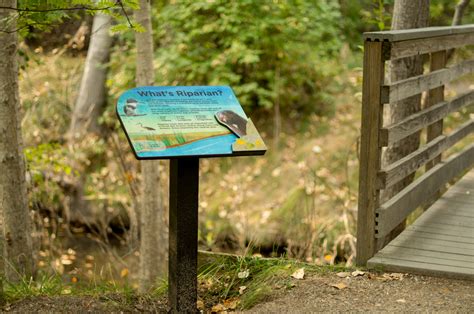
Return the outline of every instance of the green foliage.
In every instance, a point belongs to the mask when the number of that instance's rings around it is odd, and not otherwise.
[[[199,270],[198,278],[201,287],[203,287],[208,295],[215,296],[221,301],[232,300],[239,299],[240,309],[249,309],[270,294],[276,289],[283,289],[287,290],[291,289],[296,285],[297,279],[292,278],[292,274],[297,270],[303,268],[307,276],[314,274],[345,270],[343,266],[332,266],[322,267],[283,258],[266,259],[248,256],[240,257],[230,255],[216,258],[201,266]],[[207,296],[203,295],[204,299],[211,299]]]
[[[155,10],[159,27],[156,35],[159,46],[156,53],[157,85],[231,85],[235,90],[242,104],[248,107],[271,108],[275,102],[279,100],[281,106],[297,109],[309,108],[321,112],[325,110],[323,100],[325,91],[335,73],[333,62],[340,50],[342,41],[338,25],[341,17],[337,5],[334,1],[216,1],[178,2],[157,6]]]
[[[143,31],[142,27],[139,24],[131,22],[126,10],[132,9],[134,10],[139,8],[137,0],[121,0],[120,2],[111,0],[98,0],[98,1],[84,0],[19,0],[17,6],[17,10],[12,10],[12,14],[5,22],[6,26],[11,19],[15,19],[17,23],[17,29],[21,36],[26,37],[30,35],[33,30],[48,32],[53,26],[63,22],[70,18],[81,18],[80,13],[83,12],[92,15],[99,13],[111,15],[117,23],[113,27],[113,31],[118,32],[124,32],[128,30]]]
[[[430,6],[430,10],[431,18],[430,24],[434,26],[442,26],[451,25],[456,5],[459,1],[445,0],[431,0]],[[469,24],[474,23],[474,15],[473,4],[471,3],[466,9],[462,20],[462,24]]]
[[[393,0],[373,0],[374,4],[372,12],[372,17],[368,21],[368,22],[376,25],[380,31],[389,30],[391,21],[391,12],[387,10],[387,7],[392,7],[393,3]]]
[[[49,296],[60,295],[63,287],[62,279],[57,274],[51,275],[41,273],[37,276],[36,280],[24,278],[18,283],[12,283],[5,281],[4,290],[5,296],[8,301],[13,301],[24,298],[34,296],[44,295]]]
[[[29,187],[30,196],[29,198],[31,203],[36,205],[41,204],[41,208],[46,208],[50,210],[60,207],[64,204],[65,195],[61,185],[65,182],[73,182],[78,175],[69,164],[70,160],[67,151],[60,144],[54,143],[45,143],[34,147],[27,147],[24,151],[28,168],[28,173],[30,178]]]

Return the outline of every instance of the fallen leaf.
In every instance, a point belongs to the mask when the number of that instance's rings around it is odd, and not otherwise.
[[[250,273],[248,269],[243,271],[242,271],[238,273],[238,277],[239,279],[243,279],[248,277]]]
[[[198,310],[205,310],[204,302],[202,300],[198,300],[196,304]]]
[[[362,276],[366,273],[365,272],[358,270],[356,270],[351,273],[353,277]]]
[[[247,288],[246,286],[240,286],[239,289],[239,294],[242,295]]]
[[[313,153],[317,154],[322,152],[322,150],[320,146],[316,145],[312,147],[312,149]]]
[[[341,290],[347,288],[347,285],[345,283],[341,282],[336,284],[331,284],[330,286],[339,289],[337,290]]]
[[[124,278],[128,276],[129,272],[128,268],[123,268],[120,273],[121,278]]]
[[[217,313],[221,312],[226,311],[226,309],[223,305],[219,303],[219,304],[214,305],[211,310],[213,312]]]
[[[350,276],[350,273],[348,272],[338,272],[336,275],[341,278],[345,278]]]
[[[394,279],[395,280],[402,280],[405,275],[401,273],[393,273],[389,274],[390,278]]]
[[[238,298],[232,298],[224,301],[224,306],[226,309],[235,310],[240,301]]]
[[[399,280],[403,280],[404,274],[400,273],[393,273],[387,274],[389,273],[385,273],[381,276],[383,277],[376,278],[382,281],[388,281]]]
[[[299,280],[303,279],[305,274],[304,269],[305,268],[300,268],[296,270],[291,276],[292,278],[299,279]]]

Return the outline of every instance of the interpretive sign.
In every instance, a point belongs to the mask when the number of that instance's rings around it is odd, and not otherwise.
[[[150,86],[131,89],[121,95],[116,108],[119,119],[134,153],[137,159],[170,159],[169,208],[169,283],[168,296],[171,313],[196,313],[197,289],[198,202],[199,188],[199,159],[205,157],[251,155],[264,155],[266,147],[253,123],[246,115],[231,88],[227,86],[159,87]]]
[[[135,88],[127,91],[120,96],[117,106],[117,113],[135,155],[137,159],[167,159],[192,156],[203,157],[243,155],[260,155],[265,153],[266,147],[253,123],[246,115],[231,88],[227,86],[151,86]]]

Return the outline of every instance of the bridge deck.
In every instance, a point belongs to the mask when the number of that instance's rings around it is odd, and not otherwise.
[[[368,261],[368,268],[379,268],[385,271],[406,272],[474,280],[474,168],[452,187],[410,226],[384,248]]]

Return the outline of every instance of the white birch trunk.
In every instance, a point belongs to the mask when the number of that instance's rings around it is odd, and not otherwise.
[[[106,79],[107,73],[106,62],[108,61],[112,44],[112,38],[109,33],[112,19],[110,15],[96,14],[94,17],[90,41],[84,70],[78,95],[71,118],[71,123],[69,133],[69,141],[73,145],[82,141],[85,134],[89,132],[94,132],[99,133],[98,119],[106,103]],[[71,196],[69,210],[66,215],[68,220],[80,221],[87,220],[81,217],[90,217],[94,215],[84,197],[84,176],[80,177]]]
[[[24,157],[22,147],[19,91],[18,84],[18,63],[17,56],[18,42],[17,33],[14,31],[10,33],[0,32],[0,174],[0,207],[3,230],[3,249],[5,276],[9,281],[18,282],[24,276],[28,278],[34,274],[34,264],[32,248],[31,227],[26,189]],[[1,29],[16,30],[15,18],[10,18],[7,23],[2,22]],[[16,7],[16,0],[0,0],[0,6]],[[0,9],[0,20],[6,19],[11,11]]]
[[[142,198],[140,213],[140,232],[141,236],[140,245],[139,288],[140,292],[144,293],[156,284],[156,280],[166,272],[168,243],[167,232],[167,214],[164,209],[160,195],[160,190],[159,161],[141,161],[141,167],[143,179]],[[149,0],[140,0],[140,9],[135,12],[136,21],[145,28],[145,32],[141,33],[135,33],[136,45],[137,48],[136,79],[137,86],[144,86],[153,85],[154,81],[153,52],[153,43],[151,21],[151,9]]]
[[[111,16],[102,14],[97,14],[94,16],[91,36],[83,75],[77,100],[73,110],[70,131],[72,137],[78,139],[87,131],[99,131],[97,121],[104,106],[106,101],[106,78],[107,72],[106,63],[109,59],[112,42],[112,38],[109,34],[111,23]]]

